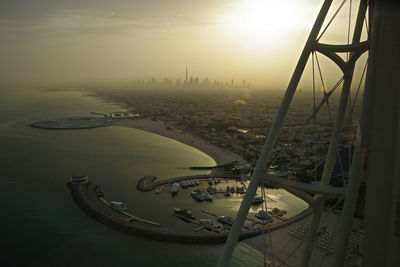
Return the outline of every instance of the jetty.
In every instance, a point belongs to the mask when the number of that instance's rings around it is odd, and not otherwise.
[[[186,180],[194,180],[192,179],[205,180],[211,178],[220,178],[237,179],[241,179],[241,175],[226,174],[218,175],[212,174],[209,174],[205,175],[200,175],[184,176],[178,177],[159,180],[158,181],[156,176],[148,176],[142,177],[139,181],[137,185],[137,189],[141,191],[152,191],[159,186],[169,184]]]

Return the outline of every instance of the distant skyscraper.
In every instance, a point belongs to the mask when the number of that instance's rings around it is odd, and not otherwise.
[[[242,80],[242,87],[245,88],[246,88],[246,80]]]
[[[185,81],[187,82],[188,80],[188,75],[187,64],[186,67],[186,77]]]

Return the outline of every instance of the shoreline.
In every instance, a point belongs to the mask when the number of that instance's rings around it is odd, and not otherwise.
[[[160,135],[161,136],[173,139],[176,141],[180,142],[195,148],[206,154],[213,159],[216,163],[218,165],[229,163],[236,160],[240,163],[248,163],[241,156],[235,153],[225,149],[216,146],[199,137],[198,137],[191,133],[186,132],[182,132],[174,128],[167,129],[168,125],[158,120],[154,120],[142,118],[136,118],[127,120],[114,121],[113,125],[120,126],[128,127],[145,131]]]
[[[195,148],[206,154],[216,162],[216,165],[222,165],[237,160],[238,162],[243,164],[248,163],[242,156],[226,149],[221,148],[208,142],[200,137],[188,132],[183,132],[173,127],[171,129],[167,129],[168,124],[165,123],[159,120],[152,120],[148,118],[139,117],[134,119],[124,120],[114,120],[113,125],[129,127],[160,135],[164,137],[170,138]],[[131,108],[127,103],[120,102],[109,96],[103,95],[98,92],[91,92],[94,93],[87,96],[94,97],[106,103],[110,103],[123,109],[128,110]]]

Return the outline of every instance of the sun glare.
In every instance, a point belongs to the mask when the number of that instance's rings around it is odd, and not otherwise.
[[[262,44],[269,42],[276,42],[283,38],[291,32],[298,28],[299,18],[299,14],[295,1],[277,0],[243,0],[233,5],[225,14],[220,16],[219,26],[221,31],[224,36],[249,45]]]

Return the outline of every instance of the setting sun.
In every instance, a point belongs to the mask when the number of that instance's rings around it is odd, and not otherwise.
[[[250,46],[258,45],[273,41],[275,42],[286,38],[285,35],[296,30],[304,24],[304,20],[299,19],[302,17],[301,7],[292,2],[284,1],[274,1],[270,0],[266,1],[256,0],[250,1],[241,1],[231,6],[231,9],[220,17],[219,26],[224,36]],[[298,24],[300,20],[302,23]]]

